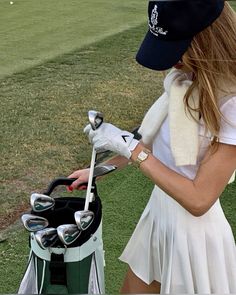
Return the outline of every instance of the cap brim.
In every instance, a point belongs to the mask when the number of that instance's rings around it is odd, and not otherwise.
[[[175,65],[176,65],[183,55],[187,50],[191,43],[192,39],[177,41],[166,41],[160,40],[154,35],[149,31],[146,36],[136,56],[137,62],[145,67],[155,70],[159,70],[160,71],[169,69]]]

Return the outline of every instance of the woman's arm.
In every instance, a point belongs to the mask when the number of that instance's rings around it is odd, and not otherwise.
[[[109,164],[117,166],[117,169],[121,169],[123,168],[130,163],[130,160],[124,157],[119,155],[115,155],[115,156],[111,158],[104,162],[107,164]],[[141,143],[142,147],[144,147],[150,150],[152,150],[152,146],[150,145],[144,145],[144,144],[140,139],[140,145]]]
[[[195,179],[191,180],[175,172],[167,167],[151,154],[149,156],[146,160],[141,163],[140,168],[144,174],[188,211],[195,216],[200,216],[207,212],[221,194],[226,186],[236,167],[236,146],[219,143],[218,150],[213,154],[208,151],[200,166]],[[133,152],[131,158],[134,162],[143,148],[143,147],[140,143]]]

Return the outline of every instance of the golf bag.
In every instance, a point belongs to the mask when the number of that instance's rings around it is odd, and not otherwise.
[[[94,197],[88,208],[94,213],[94,219],[92,223],[86,230],[82,231],[78,239],[68,246],[66,246],[58,239],[52,247],[43,249],[37,243],[34,233],[30,233],[29,241],[30,245],[30,251],[28,265],[18,291],[18,294],[89,294],[100,294],[105,293],[104,278],[104,256],[102,236],[102,205],[96,189],[96,184],[94,183],[92,189]],[[32,211],[31,213],[35,215],[41,216],[47,219],[50,227],[56,228],[61,225],[66,224],[75,224],[74,213],[84,209],[85,199],[80,197],[56,197],[54,208],[39,213]],[[70,185],[73,180],[65,178],[58,178],[50,184],[49,188],[44,194],[49,196],[58,185]]]

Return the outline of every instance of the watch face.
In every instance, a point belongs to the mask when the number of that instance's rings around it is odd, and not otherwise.
[[[148,156],[148,153],[144,151],[140,152],[140,154],[138,156],[138,161],[141,162],[145,160]]]

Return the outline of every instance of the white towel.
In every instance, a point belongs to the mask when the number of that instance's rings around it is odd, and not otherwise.
[[[146,144],[152,143],[165,118],[169,114],[170,133],[171,149],[177,166],[188,165],[195,165],[197,161],[198,149],[198,123],[190,115],[186,113],[183,99],[189,87],[191,86],[192,82],[186,74],[181,71],[173,69],[165,78],[164,83],[165,92],[153,105],[147,113],[138,131],[142,136],[142,141]],[[198,108],[199,104],[199,97],[196,90],[190,98],[190,105]]]
[[[198,123],[199,120],[197,112],[192,112],[193,118],[185,108],[184,101],[184,97],[192,82],[187,74],[173,68],[164,80],[164,87],[165,91],[163,95],[154,103],[145,116],[139,129],[138,132],[142,137],[143,143],[148,145],[153,143],[153,141],[168,113],[169,115],[170,137],[171,150],[177,166],[190,165],[196,165],[199,150]],[[199,95],[197,90],[194,90],[189,100],[190,107],[197,108],[199,107]],[[235,180],[235,172],[229,182],[230,183]],[[231,92],[233,93],[234,87]],[[224,96],[221,92],[220,95]]]

